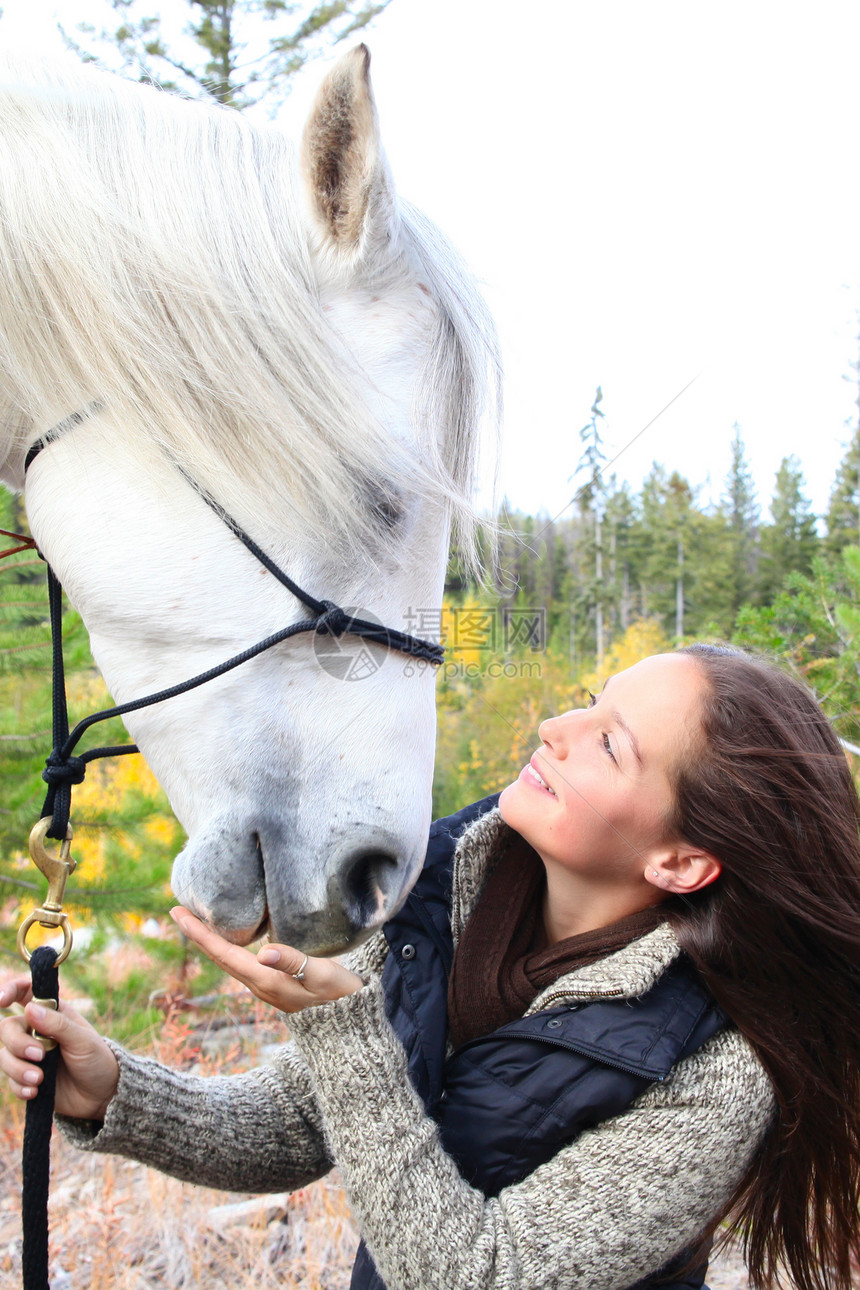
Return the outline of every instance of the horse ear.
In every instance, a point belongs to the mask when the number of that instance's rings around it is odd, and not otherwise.
[[[320,240],[319,251],[334,253],[338,262],[368,262],[390,243],[394,222],[394,193],[381,145],[376,108],[369,75],[370,51],[362,43],[337,62],[320,87],[302,137],[302,171],[315,232]]]

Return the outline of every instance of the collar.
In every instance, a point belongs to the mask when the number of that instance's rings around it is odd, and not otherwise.
[[[549,999],[555,1002],[564,999],[591,999],[599,997],[636,998],[652,988],[681,951],[674,932],[668,923],[663,923],[658,928],[605,958],[564,975],[534,1000],[526,1015],[546,1007]],[[456,944],[486,882],[514,833],[496,808],[472,823],[459,839],[455,852],[452,903],[452,932]]]

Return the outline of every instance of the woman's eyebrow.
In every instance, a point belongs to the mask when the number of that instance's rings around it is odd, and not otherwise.
[[[618,711],[612,711],[611,716],[613,720],[618,727],[624,733],[641,768],[644,764],[638,740],[635,734],[622,716]]]
[[[621,715],[616,709],[609,714],[616,724],[623,731],[641,768],[645,768],[638,740],[635,734]],[[603,684],[603,692],[607,689],[610,682],[613,678],[611,676],[606,678]]]

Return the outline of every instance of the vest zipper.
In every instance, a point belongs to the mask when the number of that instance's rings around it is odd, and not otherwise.
[[[596,999],[623,996],[625,992],[621,987],[590,992],[582,991],[574,994],[570,991],[557,992],[546,997],[541,1003],[540,1008],[526,1012],[525,1016],[534,1016],[548,1009],[555,1001],[578,1001],[584,999],[592,1000]]]
[[[456,860],[456,841],[452,879],[452,898],[451,911],[452,933],[452,945],[455,953],[462,927],[462,919],[460,915],[461,907],[461,898],[460,867]],[[456,913],[459,926],[457,934],[454,935],[453,920]]]

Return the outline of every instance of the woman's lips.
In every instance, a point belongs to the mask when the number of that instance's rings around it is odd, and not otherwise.
[[[525,780],[529,784],[539,790],[553,797],[557,796],[547,783],[539,771],[535,767],[531,761],[523,769],[521,773],[520,778]]]

